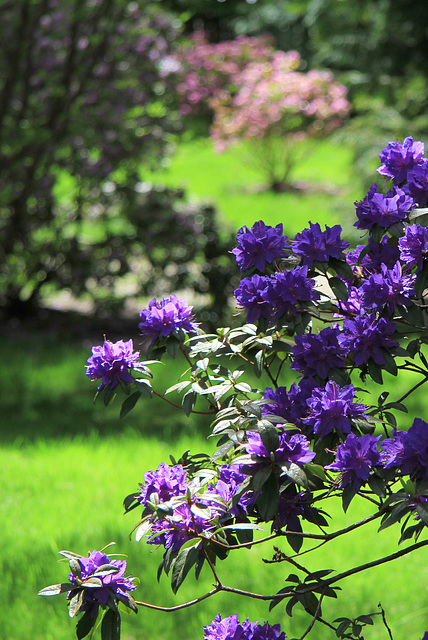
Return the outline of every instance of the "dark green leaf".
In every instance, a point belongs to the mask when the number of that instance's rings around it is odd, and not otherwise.
[[[271,474],[263,485],[261,495],[257,501],[257,505],[261,519],[267,522],[273,520],[277,512],[278,508],[279,496],[278,483],[274,474]]]
[[[47,596],[51,596],[58,595],[62,593],[70,591],[74,586],[69,582],[66,583],[64,583],[47,586],[38,592],[38,595]]]
[[[424,292],[428,287],[428,270],[426,265],[424,265],[423,269],[419,272],[416,278],[415,285],[415,292],[417,297],[420,298],[422,297]]]
[[[346,631],[348,628],[352,621],[349,619],[343,619],[339,625],[336,630],[336,636],[340,638]]]
[[[101,640],[120,640],[121,622],[120,613],[111,609],[107,609],[103,617],[101,625]]]
[[[259,432],[263,443],[269,452],[274,452],[279,446],[279,437],[277,428],[272,424],[264,419],[263,423],[259,422],[262,427]]]
[[[136,387],[140,393],[140,394],[151,398],[153,394],[153,390],[151,384],[149,380],[141,379],[137,380],[135,380],[135,383]]]
[[[426,503],[418,503],[416,508],[418,515],[424,523],[428,525],[428,504]]]
[[[122,404],[120,412],[120,418],[123,418],[125,416],[134,408],[141,396],[140,392],[136,391],[128,397],[125,400]]]
[[[370,376],[375,382],[379,384],[383,384],[382,371],[382,370],[381,366],[376,363],[370,358],[368,361],[368,372]]]
[[[171,578],[171,586],[174,594],[176,594],[191,567],[194,566],[198,558],[199,550],[195,545],[194,547],[187,548],[179,552],[173,566]]]
[[[107,406],[114,397],[116,394],[116,387],[112,389],[110,386],[108,386],[104,388],[103,393],[103,401],[105,406]]]
[[[87,636],[96,623],[97,616],[91,616],[91,610],[88,610],[81,616],[77,623],[76,628],[76,633],[78,640],[82,640],[86,636]]]
[[[195,405],[197,396],[195,392],[189,389],[183,397],[182,402],[182,406],[185,413],[188,417],[190,415]]]
[[[294,463],[287,463],[286,465],[282,465],[281,468],[288,478],[289,478],[296,484],[303,487],[303,488],[307,489],[309,488],[308,481],[307,477],[303,469]]]
[[[335,277],[330,277],[332,278],[328,278],[328,283],[337,299],[345,301],[349,298],[349,293],[347,285],[339,278]]]
[[[71,571],[75,578],[81,578],[81,568],[79,563],[75,558],[71,558],[69,561],[69,566]]]
[[[83,602],[83,599],[84,593],[83,589],[80,589],[75,592],[69,603],[69,616],[72,618],[77,614]]]
[[[342,505],[344,512],[346,512],[348,508],[350,503],[354,497],[356,495],[357,491],[353,485],[354,484],[349,484],[344,487],[342,497]]]
[[[329,265],[334,269],[338,276],[349,279],[349,280],[353,280],[354,274],[351,267],[345,260],[341,260],[336,258],[329,258]]]
[[[385,360],[383,367],[387,372],[395,376],[397,375],[397,366],[394,358],[386,349],[382,349],[382,350]]]
[[[373,619],[372,618],[373,615],[379,615],[377,614],[371,614],[367,615],[361,615],[356,618],[356,621],[366,624],[373,625],[374,623]]]

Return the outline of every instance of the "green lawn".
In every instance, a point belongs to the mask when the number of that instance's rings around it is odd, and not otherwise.
[[[352,155],[351,150],[328,141],[318,141],[314,143],[302,143],[310,146],[306,157],[296,168],[294,179],[306,183],[310,188],[302,192],[273,193],[269,191],[253,192],[262,179],[245,160],[246,152],[241,148],[232,148],[221,154],[216,153],[210,140],[199,138],[179,145],[168,167],[162,171],[142,177],[154,182],[164,182],[170,186],[186,186],[189,197],[212,202],[217,206],[221,218],[237,229],[243,225],[251,226],[255,221],[262,219],[268,224],[274,225],[283,222],[285,234],[291,236],[300,231],[311,221],[329,225],[341,223],[346,231],[351,230],[355,213],[353,202],[363,197],[362,187],[352,168]]]

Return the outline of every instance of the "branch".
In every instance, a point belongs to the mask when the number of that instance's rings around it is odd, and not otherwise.
[[[164,607],[140,601],[136,601],[136,604],[139,606],[164,612],[172,612],[187,608],[196,604],[210,597],[222,589],[223,588],[217,585],[214,589],[200,597],[182,604],[171,607]]]

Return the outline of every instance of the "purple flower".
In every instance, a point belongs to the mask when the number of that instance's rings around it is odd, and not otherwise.
[[[403,186],[403,190],[411,196],[418,207],[427,207],[428,203],[428,159],[424,158],[421,162],[413,167],[408,173],[407,178],[408,183]]]
[[[391,337],[394,333],[396,328],[396,324],[383,318],[377,318],[375,314],[357,316],[352,319],[345,318],[343,325],[343,332],[340,336],[340,343],[343,348],[349,352],[353,352],[355,365],[358,366],[365,364],[371,358],[377,364],[382,366],[385,362],[385,356],[382,349],[389,350],[399,345],[398,342]]]
[[[415,293],[413,284],[416,276],[409,276],[403,275],[401,264],[397,261],[392,270],[385,265],[381,265],[381,273],[370,275],[368,279],[360,286],[359,293],[361,297],[362,307],[366,309],[382,310],[385,305],[391,316],[399,305],[408,306],[412,304],[411,298]]]
[[[340,258],[344,250],[349,246],[349,242],[341,240],[340,236],[342,229],[340,225],[335,225],[331,227],[326,226],[326,231],[321,231],[319,223],[312,224],[310,221],[310,228],[304,230],[296,235],[292,245],[293,252],[301,257],[301,264],[312,268],[314,261],[327,262],[330,257],[336,258]]]
[[[392,268],[400,257],[398,247],[389,243],[390,239],[386,233],[380,242],[374,242],[369,240],[368,245],[359,245],[352,251],[345,253],[346,260],[351,266],[361,268],[364,272],[378,272],[383,264],[390,268]],[[360,256],[363,250],[366,251],[360,261]],[[356,276],[361,275],[356,272]]]
[[[358,438],[351,432],[344,442],[338,446],[336,453],[336,462],[324,468],[327,469],[340,472],[342,474],[339,487],[342,488],[352,483],[356,491],[368,480],[371,468],[381,463],[381,457],[376,447],[377,443],[381,436],[377,437],[369,435],[364,435]]]
[[[382,451],[381,454],[381,461],[385,468],[391,468],[395,469],[400,467],[404,457],[404,452],[405,440],[407,437],[407,432],[394,430],[392,438],[385,439],[380,443]]]
[[[268,226],[262,221],[257,221],[250,230],[245,225],[238,231],[237,236],[238,246],[231,251],[235,256],[239,267],[241,271],[245,271],[253,267],[264,273],[265,263],[271,264],[275,259],[284,256],[284,251],[288,238],[283,235],[283,225],[279,224],[275,227]]]
[[[285,640],[286,634],[280,630],[280,625],[278,624],[272,626],[268,623],[261,625],[257,622],[250,622],[248,618],[240,624],[236,613],[223,619],[218,613],[212,623],[204,627],[204,640]]]
[[[179,464],[172,467],[162,462],[156,471],[147,471],[144,475],[144,483],[140,485],[141,491],[137,498],[139,502],[145,506],[149,500],[152,503],[156,495],[160,503],[168,502],[173,496],[184,495],[187,487],[187,474],[183,467]]]
[[[406,227],[404,236],[399,239],[400,258],[409,270],[416,266],[417,273],[422,270],[425,258],[428,254],[428,228],[417,224]]]
[[[365,417],[366,406],[353,402],[356,392],[352,383],[341,388],[335,381],[329,381],[324,388],[315,388],[307,403],[309,409],[307,417],[303,419],[303,422],[313,428],[313,432],[322,438],[334,430],[347,434],[351,432],[351,421],[356,418]]]
[[[259,433],[251,432],[247,432],[247,441],[245,445],[245,450],[252,460],[243,464],[239,465],[242,472],[248,475],[252,475],[262,466],[266,466],[274,463],[280,466],[286,466],[291,463],[302,465],[312,461],[315,455],[309,448],[309,442],[304,435],[293,433],[289,431],[284,431],[279,433],[279,444],[276,450],[271,453],[265,445]]]
[[[242,307],[247,310],[247,316],[246,321],[250,323],[256,322],[260,317],[269,318],[272,313],[272,306],[264,299],[263,295],[268,285],[269,279],[267,276],[260,276],[255,274],[251,277],[242,279],[238,288],[234,292],[237,303]]]
[[[393,180],[395,184],[400,184],[406,181],[408,172],[416,165],[422,161],[424,152],[424,144],[421,142],[414,142],[411,136],[405,138],[402,144],[396,141],[392,141],[380,152],[379,157],[382,164],[377,170],[379,174]]]
[[[299,428],[305,427],[302,421],[308,411],[307,400],[311,395],[313,390],[316,386],[316,381],[312,378],[300,380],[299,384],[293,383],[287,393],[286,387],[281,386],[274,390],[269,387],[265,389],[264,399],[271,401],[267,404],[262,405],[262,413],[268,413],[277,415],[283,417],[285,421],[295,424]]]
[[[340,329],[337,327],[328,327],[315,334],[304,334],[295,336],[295,345],[290,352],[293,358],[291,369],[297,370],[302,372],[304,376],[312,376],[316,375],[320,378],[324,380],[328,378],[331,369],[345,367],[345,357],[350,347],[339,342]]]
[[[204,627],[204,640],[250,640],[253,636],[254,627],[255,627],[257,623],[250,623],[248,619],[240,623],[236,613],[222,620],[221,615],[218,613],[212,623]]]
[[[428,480],[428,423],[419,418],[415,418],[413,423],[404,439],[404,454],[400,464],[401,471],[405,474],[426,481]]]
[[[288,489],[280,493],[278,508],[278,513],[272,526],[272,530],[277,530],[286,527],[288,531],[302,531],[302,527],[299,518],[305,519],[308,518],[313,521],[319,511],[311,506],[312,497],[311,493],[302,491],[298,492],[292,489]]]
[[[143,309],[139,314],[142,320],[139,326],[144,336],[153,336],[152,345],[160,337],[167,337],[172,334],[177,334],[181,331],[192,333],[196,332],[198,324],[194,322],[193,307],[188,305],[186,301],[178,299],[176,295],[173,294],[167,299],[162,298],[158,303],[155,298],[151,300],[147,309]]]
[[[307,277],[308,267],[304,267],[297,267],[288,271],[275,273],[268,281],[268,286],[264,290],[262,295],[264,300],[274,308],[274,319],[279,320],[285,313],[289,312],[295,316],[297,307],[303,304],[320,299],[320,294],[315,290],[316,280]]]
[[[354,226],[360,229],[372,229],[375,224],[383,228],[388,228],[397,222],[404,220],[409,212],[415,205],[413,199],[398,187],[394,187],[384,195],[377,192],[377,185],[372,185],[366,197],[360,202],[355,202],[356,208],[356,214],[358,219]]]
[[[230,502],[238,491],[246,478],[246,475],[242,473],[237,465],[230,465],[223,464],[220,470],[218,479],[211,490],[220,496],[226,504]],[[248,506],[254,502],[257,496],[251,491],[245,491],[242,495],[236,505],[227,510],[233,516],[239,516],[243,511],[246,512]]]
[[[90,610],[92,618],[96,615],[99,605],[106,605],[111,594],[119,598],[128,599],[128,592],[137,589],[133,582],[133,578],[124,576],[126,569],[126,561],[111,559],[101,551],[94,550],[89,554],[87,558],[81,557],[77,558],[81,572],[81,579],[83,583],[89,578],[97,578],[102,586],[94,587],[89,587],[81,586],[84,590],[83,602],[78,612]],[[76,581],[76,577],[73,573],[69,573],[69,580],[74,586],[74,588],[80,588],[81,584]],[[69,591],[69,597],[72,597],[74,591]],[[101,568],[109,564],[109,568]]]
[[[126,342],[121,340],[115,343],[105,339],[103,346],[96,346],[92,347],[92,356],[88,358],[86,368],[86,375],[93,381],[101,379],[101,384],[97,387],[100,392],[106,385],[113,389],[119,382],[130,383],[134,380],[130,372],[132,370],[145,373],[147,369],[143,364],[139,362],[140,352],[133,350],[133,342],[131,339]]]

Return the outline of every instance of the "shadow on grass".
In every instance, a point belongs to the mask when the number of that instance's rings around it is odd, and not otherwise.
[[[142,398],[132,412],[120,419],[120,407],[126,395],[120,394],[105,408],[101,398],[94,404],[96,385],[85,376],[85,363],[91,352],[91,345],[102,343],[83,338],[66,338],[54,333],[38,332],[0,338],[0,349],[4,366],[0,370],[1,407],[0,440],[3,444],[18,444],[42,439],[58,439],[93,433],[119,436],[132,429],[139,433],[171,442],[185,434],[191,435],[198,433],[204,437],[209,433],[210,416],[191,415],[189,419],[180,408],[175,408],[159,398]],[[179,363],[173,361],[166,364],[153,365],[154,387],[161,394],[176,381],[182,370]],[[180,396],[170,398],[180,404]]]

